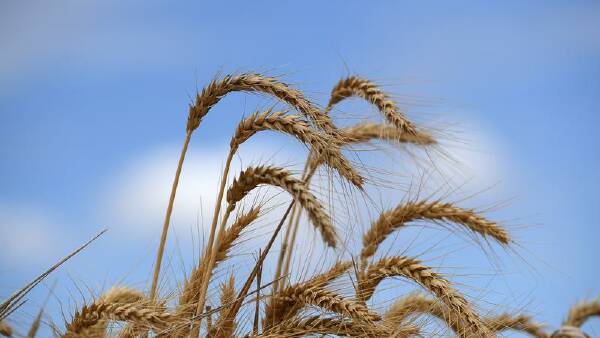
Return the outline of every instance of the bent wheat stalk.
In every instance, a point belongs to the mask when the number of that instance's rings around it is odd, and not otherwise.
[[[358,286],[357,295],[358,299],[365,301],[369,300],[373,294],[376,287],[383,279],[390,277],[403,277],[416,282],[434,295],[467,324],[469,329],[482,337],[486,337],[490,336],[490,332],[476,313],[464,297],[451,286],[450,282],[437,273],[422,264],[419,260],[408,257],[400,257],[397,256],[384,258],[379,261],[368,266],[365,272],[360,275]]]
[[[421,201],[417,202],[410,202],[402,204],[393,209],[383,212],[378,219],[373,223],[368,231],[363,235],[363,248],[361,252],[361,259],[364,267],[367,260],[374,255],[378,247],[390,233],[404,226],[409,222],[417,220],[445,221],[455,223],[463,226],[469,230],[484,236],[489,236],[502,244],[508,244],[510,241],[510,236],[506,231],[495,223],[488,220],[478,215],[474,210],[459,208],[450,203],[444,203],[437,201]]]

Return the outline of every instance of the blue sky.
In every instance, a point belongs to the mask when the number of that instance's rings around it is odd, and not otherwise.
[[[497,248],[499,269],[488,264],[489,256],[475,260],[473,247],[460,250],[449,257],[460,273],[469,274],[473,297],[529,309],[539,319],[556,326],[571,304],[582,298],[599,295],[597,262],[594,253],[600,233],[597,217],[600,159],[599,109],[600,97],[600,5],[592,1],[551,2],[521,1],[492,3],[474,2],[321,2],[200,2],[118,1],[4,1],[0,6],[0,274],[0,296],[8,294],[58,258],[105,227],[110,229],[106,236],[76,258],[33,294],[30,307],[16,317],[25,324],[55,279],[57,293],[71,295],[74,301],[82,301],[76,286],[86,285],[95,291],[122,280],[127,284],[146,288],[171,179],[192,95],[217,74],[254,70],[280,76],[305,91],[310,98],[323,104],[332,85],[343,75],[358,74],[383,83],[416,122],[449,130],[469,144],[447,148],[465,165],[459,165],[457,183],[471,182],[463,193],[482,193],[468,201],[478,205],[503,204],[491,214],[515,231],[520,245],[508,254]],[[193,141],[174,218],[184,261],[197,254],[189,237],[200,210],[209,210],[230,134],[242,115],[267,106],[270,101],[238,94],[224,100],[206,119]],[[292,164],[299,160],[265,138],[245,150],[244,163],[273,158]],[[350,103],[339,109],[373,111],[368,105]],[[597,323],[590,324],[590,332],[600,333]],[[381,204],[388,207],[402,197]],[[171,256],[178,256],[171,242]],[[48,310],[59,319],[57,310]]]

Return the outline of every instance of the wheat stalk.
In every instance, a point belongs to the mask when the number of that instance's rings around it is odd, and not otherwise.
[[[470,329],[479,334],[485,337],[490,335],[489,331],[464,297],[459,292],[455,290],[447,280],[440,275],[429,268],[421,264],[419,260],[408,257],[400,257],[396,256],[383,258],[379,261],[368,266],[365,272],[360,276],[357,293],[357,296],[360,300],[365,301],[371,298],[377,285],[384,279],[390,277],[403,277],[412,280],[416,282],[432,293],[468,324]]]
[[[378,247],[385,239],[388,235],[412,221],[419,220],[442,221],[455,223],[463,226],[470,230],[483,236],[489,236],[502,244],[507,244],[511,241],[508,233],[494,222],[489,221],[477,214],[474,210],[459,208],[450,203],[444,203],[437,201],[420,201],[401,204],[395,208],[381,213],[380,217],[373,223],[370,228],[363,236],[363,248],[361,252],[361,259],[364,265],[365,261],[374,255]]]

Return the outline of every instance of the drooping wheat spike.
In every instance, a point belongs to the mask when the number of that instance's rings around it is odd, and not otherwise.
[[[497,332],[508,330],[520,331],[537,338],[548,338],[549,334],[544,331],[545,325],[534,322],[530,316],[524,315],[501,314],[497,316],[485,319],[484,321],[491,330]]]
[[[563,324],[569,326],[580,327],[591,317],[596,316],[600,316],[600,297],[590,301],[583,301],[573,306],[570,310],[566,319]]]
[[[384,326],[379,325],[362,321],[352,321],[345,319],[333,317],[329,317],[325,318],[317,316],[313,316],[305,319],[294,318],[284,321],[264,332],[259,337],[267,337],[271,338],[282,337],[300,337],[318,335],[327,336],[332,335],[346,337],[371,337],[375,338],[386,337],[392,337],[403,338],[417,335],[419,331],[416,327],[410,326],[400,328],[394,331]]]
[[[248,194],[248,193],[259,185],[266,184],[276,186],[286,190],[307,211],[309,218],[313,224],[320,232],[325,242],[331,247],[336,247],[336,234],[330,218],[316,198],[309,190],[303,182],[293,177],[289,172],[282,168],[262,166],[251,167],[241,172],[239,176],[234,180],[227,193],[227,201],[231,209],[235,208],[236,203]]]
[[[455,223],[463,226],[469,230],[484,236],[489,236],[502,244],[507,244],[511,241],[509,234],[497,224],[486,219],[477,214],[474,210],[459,208],[450,203],[444,203],[437,201],[420,201],[418,202],[410,202],[402,204],[393,209],[383,212],[378,219],[372,224],[370,229],[363,235],[363,248],[361,252],[361,258],[363,262],[374,255],[378,247],[385,239],[388,235],[412,221],[419,220],[442,221]]]
[[[294,293],[301,289],[318,288],[325,288],[330,282],[339,277],[344,273],[352,266],[351,262],[338,261],[328,270],[311,278],[305,282],[290,286],[273,295],[270,298],[265,308],[263,320],[263,327],[267,329],[279,323],[294,316],[306,305],[298,302],[288,300],[285,296],[288,293]],[[293,292],[287,289],[292,289],[292,288],[297,290]],[[281,293],[285,297],[278,297]]]
[[[140,291],[124,287],[112,287],[94,302],[100,304],[102,303],[107,304],[129,304],[139,302],[144,299],[144,294]],[[86,333],[90,338],[94,337],[101,338],[105,337],[108,321],[108,319],[99,319],[95,324],[86,329]]]
[[[397,300],[390,306],[384,315],[384,321],[394,325],[402,324],[406,318],[413,314],[426,314],[431,315],[443,321],[451,329],[462,338],[468,337],[467,332],[461,327],[460,319],[455,314],[451,312],[445,304],[437,300],[426,297],[424,295],[415,292]]]
[[[199,125],[202,119],[214,105],[220,101],[222,97],[231,92],[239,91],[250,92],[257,92],[273,96],[282,101],[285,102],[308,118],[316,125],[326,131],[331,131],[335,129],[331,120],[327,115],[323,113],[308,100],[304,96],[300,91],[294,89],[272,77],[268,77],[258,74],[247,73],[238,75],[227,75],[219,80],[214,80],[201,91],[196,97],[195,104],[190,106],[190,113],[188,119],[187,130],[195,130]]]
[[[149,306],[137,303],[127,304],[93,303],[90,305],[86,305],[79,311],[75,315],[71,322],[66,324],[66,333],[61,337],[89,337],[88,330],[102,319],[106,319],[133,323],[158,331],[166,329],[169,326],[176,322],[176,317],[169,313],[163,311],[154,306]]]
[[[332,291],[319,287],[306,288],[300,287],[289,287],[276,296],[286,302],[303,304],[304,306],[309,305],[316,306],[332,312],[351,317],[355,320],[372,321],[380,320],[381,318],[378,314],[370,310],[363,303],[350,299],[346,298]]]
[[[412,122],[410,122],[393,101],[374,83],[366,79],[355,76],[351,76],[341,80],[332,90],[330,99],[325,111],[330,111],[334,105],[345,99],[353,96],[362,98],[368,101],[377,107],[387,121],[402,132],[418,136],[419,132]]]
[[[227,320],[227,315],[231,304],[235,301],[236,294],[234,274],[231,274],[229,279],[227,282],[220,285],[220,298],[221,306],[219,312],[219,319],[217,322],[215,329],[216,331],[221,333],[227,337],[232,336],[236,330],[237,325],[235,321],[235,318],[231,320]],[[215,336],[215,333],[212,333],[211,336]]]
[[[296,138],[301,142],[310,147],[313,152],[319,154],[327,164],[341,175],[358,187],[362,186],[363,182],[363,178],[356,171],[345,157],[341,154],[340,149],[336,144],[339,143],[339,138],[334,135],[320,133],[297,115],[286,115],[286,113],[280,111],[276,112],[268,111],[261,113],[254,113],[240,122],[230,143],[231,152],[235,152],[239,145],[258,132],[265,130],[269,130],[278,131],[292,136]]]
[[[12,335],[12,328],[7,324],[4,322],[0,322],[0,335],[2,335],[6,337],[11,337]]]
[[[390,125],[373,123],[361,123],[348,127],[339,129],[340,138],[344,144],[358,143],[362,143],[374,140],[379,140],[403,143],[410,143],[420,145],[431,145],[436,143],[435,139],[429,134],[422,132],[415,134],[405,133]]]
[[[260,206],[255,206],[245,213],[241,213],[218,241],[218,247],[216,251],[214,269],[220,263],[227,259],[230,249],[234,246],[235,242],[240,236],[243,230],[247,228],[251,224],[258,219],[260,212]],[[179,302],[176,313],[179,314],[192,309],[194,301],[197,301],[200,285],[206,273],[206,264],[198,264],[199,268],[195,268],[190,275],[185,284],[182,292],[179,298]],[[207,260],[206,249],[200,261]]]
[[[371,298],[377,285],[384,279],[390,277],[403,277],[416,282],[434,295],[441,301],[448,306],[450,311],[454,312],[458,316],[467,323],[467,327],[475,333],[485,337],[489,336],[490,332],[465,298],[457,291],[452,286],[448,281],[439,274],[433,271],[429,268],[421,264],[419,260],[408,257],[393,256],[384,258],[377,262],[371,264],[360,278],[358,284],[357,297],[361,300],[365,301]]]

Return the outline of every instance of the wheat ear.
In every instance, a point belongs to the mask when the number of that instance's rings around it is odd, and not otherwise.
[[[0,322],[0,335],[2,335],[6,337],[11,337],[12,335],[12,328],[7,324],[4,322]]]
[[[324,161],[332,168],[338,171],[341,176],[346,178],[356,186],[361,187],[363,183],[363,179],[356,171],[345,157],[341,153],[338,144],[340,138],[335,135],[320,133],[309,125],[306,121],[296,115],[286,115],[286,113],[281,111],[276,112],[268,111],[261,113],[254,113],[240,122],[230,143],[230,147],[233,152],[245,141],[258,132],[266,130],[278,131],[292,136],[296,138],[301,142],[310,147],[313,152],[320,154]]]
[[[260,206],[252,207],[248,212],[240,214],[233,223],[227,230],[220,232],[216,242],[212,267],[207,262],[211,257],[207,246],[204,252],[197,267],[192,272],[186,282],[179,298],[179,303],[176,310],[176,314],[181,317],[194,315],[194,307],[196,312],[199,312],[197,304],[205,280],[208,285],[212,271],[218,264],[227,259],[229,251],[240,236],[243,230],[256,220],[260,214]],[[186,336],[189,332],[189,327],[186,326],[181,328],[173,335],[178,336]]]
[[[510,237],[506,231],[495,223],[488,220],[480,216],[473,210],[460,208],[448,203],[444,203],[437,201],[421,201],[401,204],[395,208],[382,213],[378,219],[363,236],[363,248],[361,252],[361,259],[364,265],[365,261],[374,255],[378,247],[385,239],[388,235],[412,221],[419,220],[444,221],[458,224],[463,226],[470,230],[483,236],[489,236],[493,238],[501,244],[508,244],[510,241]]]
[[[280,294],[285,295],[291,292],[289,289],[297,289],[295,290],[314,288],[325,288],[330,282],[339,277],[344,273],[352,266],[351,262],[338,261],[328,270],[311,278],[305,282],[290,286],[278,292],[273,294],[266,306],[263,322],[263,327],[266,329],[272,327],[278,323],[295,316],[305,305],[303,304],[291,301],[286,301],[286,297],[279,297]],[[299,291],[295,291],[291,293],[298,292]]]
[[[420,145],[431,145],[436,143],[432,136],[423,132],[415,134],[401,132],[393,126],[384,124],[370,123],[361,123],[348,127],[339,129],[340,138],[344,144],[363,143],[373,140],[379,140],[396,142],[401,143],[408,143]]]
[[[229,305],[231,305],[235,300],[236,295],[234,275],[232,273],[227,283],[221,284],[220,289],[221,294],[220,296],[221,308],[219,312],[219,319],[216,327],[227,336],[232,336],[236,329],[237,325],[235,321],[235,318],[231,320],[227,320],[227,314],[229,310]]]
[[[278,338],[279,337],[300,337],[318,335],[332,335],[346,337],[398,337],[396,338],[413,336],[418,334],[418,329],[415,327],[405,327],[393,332],[386,327],[369,323],[357,321],[351,321],[334,317],[324,318],[318,316],[314,316],[306,319],[293,318],[285,321],[265,331],[260,337]]]
[[[583,301],[573,306],[570,310],[566,319],[563,324],[569,326],[580,327],[591,317],[596,316],[600,316],[600,297],[590,301]]]
[[[493,331],[498,332],[508,330],[520,331],[537,338],[548,338],[549,334],[544,331],[545,325],[534,322],[530,316],[522,315],[518,315],[514,316],[509,314],[503,314],[493,317],[484,319],[487,326]]]
[[[403,277],[416,282],[436,296],[441,301],[448,306],[450,310],[465,321],[470,329],[484,337],[491,335],[489,331],[464,297],[451,286],[450,282],[437,273],[422,264],[419,260],[408,257],[401,257],[395,256],[383,258],[379,261],[368,266],[367,270],[360,276],[357,293],[357,297],[361,300],[365,301],[371,298],[377,285],[384,279],[390,277]]]
[[[297,302],[305,306],[308,305],[316,306],[342,315],[348,316],[356,320],[373,321],[380,320],[381,317],[376,313],[370,310],[363,304],[354,300],[346,298],[332,291],[319,287],[303,288],[305,287],[289,287],[276,296],[285,302],[295,303]]]
[[[84,306],[81,310],[76,313],[73,319],[66,327],[66,332],[62,337],[85,337],[89,336],[88,329],[94,326],[100,319],[105,319],[130,322],[157,330],[164,330],[173,322],[175,318],[172,314],[164,312],[154,307],[150,307],[135,303],[131,304],[107,303],[92,303],[94,304]]]
[[[468,337],[469,336],[462,326],[461,321],[455,314],[448,310],[448,307],[443,303],[434,299],[429,298],[419,293],[412,293],[407,296],[397,300],[390,306],[384,315],[384,321],[396,325],[400,324],[409,316],[415,313],[431,315],[441,320],[458,335],[462,338]]]
[[[330,100],[324,112],[328,112],[332,109],[334,105],[349,97],[360,97],[375,105],[389,123],[393,125],[402,132],[415,135],[420,134],[417,129],[406,117],[392,100],[374,83],[366,79],[355,76],[353,76],[340,80],[332,90]]]
[[[243,171],[234,181],[228,190],[226,198],[230,209],[235,208],[236,203],[248,194],[248,193],[259,185],[266,184],[279,187],[287,191],[307,212],[312,223],[320,232],[325,242],[331,247],[336,247],[336,234],[329,216],[313,194],[309,190],[303,182],[293,177],[289,172],[284,169],[275,167],[260,166],[258,167],[251,167]]]

